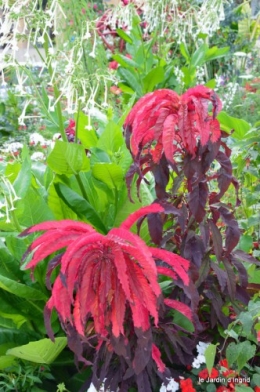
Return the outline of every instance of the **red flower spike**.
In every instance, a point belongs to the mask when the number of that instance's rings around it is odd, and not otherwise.
[[[199,85],[190,89],[181,96],[169,89],[161,89],[145,95],[137,102],[126,118],[124,126],[126,132],[131,134],[130,145],[130,149],[134,157],[139,159],[140,155],[144,156],[144,150],[149,146],[153,146],[151,153],[154,163],[159,163],[164,152],[167,161],[173,163],[174,161],[174,154],[179,149],[184,149],[194,156],[197,148],[198,139],[203,146],[210,140],[214,143],[221,137],[220,126],[216,116],[222,107],[221,101],[214,91],[204,86]],[[212,115],[208,113],[208,104],[211,103],[213,108]]]
[[[126,315],[129,310],[133,327],[144,332],[149,330],[153,324],[157,327],[159,320],[159,305],[163,303],[161,290],[157,278],[159,272],[174,279],[180,278],[186,286],[189,282],[188,272],[189,262],[181,257],[170,252],[149,247],[141,238],[129,231],[130,227],[140,218],[147,214],[164,211],[161,206],[155,204],[143,208],[131,215],[121,224],[120,228],[114,228],[106,235],[99,234],[88,224],[66,220],[62,221],[41,223],[24,231],[21,235],[27,235],[39,231],[46,231],[30,245],[26,253],[33,252],[32,260],[25,267],[34,269],[41,260],[55,252],[62,250],[63,254],[57,255],[51,260],[47,269],[48,281],[54,268],[60,265],[60,272],[52,287],[52,294],[45,308],[44,315],[47,331],[50,337],[54,339],[50,324],[51,311],[55,308],[58,314],[62,326],[70,338],[72,331],[85,339],[89,334],[93,335],[93,327],[89,333],[88,324],[93,321],[95,333],[99,342],[106,339],[113,350],[111,335],[117,340],[121,336],[125,335],[127,322]],[[160,352],[156,346],[152,348],[147,341],[147,350],[157,363],[159,370],[163,372],[165,367],[160,358]],[[186,305],[174,300],[166,300],[166,304],[180,311],[190,318],[190,313]],[[166,265],[157,268],[155,260],[161,259]],[[82,361],[82,352],[75,345],[75,352]],[[73,336],[69,346],[73,349]]]

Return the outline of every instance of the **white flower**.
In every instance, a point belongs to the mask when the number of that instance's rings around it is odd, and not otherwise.
[[[42,144],[40,145],[45,144],[45,140],[42,135],[41,135],[37,133],[34,133],[30,135],[30,144],[35,144],[33,145]]]
[[[193,369],[194,368],[198,368],[196,369],[200,368],[201,364],[205,363],[205,356],[200,354],[196,357],[198,358],[195,358],[192,364]]]
[[[23,148],[23,144],[19,142],[12,142],[14,143],[10,143],[7,148],[8,152],[17,152],[18,150]]]
[[[61,134],[59,133],[55,133],[52,138],[53,141],[58,140],[61,136]]]
[[[34,152],[31,156],[31,160],[38,161],[43,160],[45,159],[45,155],[41,152]]]
[[[204,355],[206,348],[211,344],[209,343],[199,342],[196,347],[198,354]]]
[[[167,392],[167,391],[171,392],[175,392],[179,390],[179,384],[172,378],[168,378],[170,379],[166,379],[170,382],[165,386],[163,383],[160,389],[160,392]]]
[[[89,53],[89,56],[93,58],[97,57],[96,56],[94,51],[93,51]]]
[[[192,367],[194,368],[198,368],[202,365],[201,364],[205,363],[206,360],[204,355],[206,348],[211,344],[209,343],[199,342],[196,347],[198,354],[198,355],[194,360],[192,364]]]

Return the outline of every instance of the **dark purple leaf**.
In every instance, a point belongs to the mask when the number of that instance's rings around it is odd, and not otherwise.
[[[238,271],[240,284],[242,287],[246,288],[248,284],[248,276],[247,271],[243,264],[238,260],[236,258],[232,257],[231,259],[232,263],[237,270]]]
[[[236,276],[233,270],[233,267],[227,259],[223,259],[223,263],[226,271],[227,273],[227,287],[229,295],[232,301],[234,301],[236,292]]]
[[[161,214],[155,213],[153,214],[149,214],[147,217],[149,232],[150,235],[152,240],[156,245],[160,245],[161,241],[162,241],[163,231],[163,224],[161,216]]]
[[[238,244],[240,236],[240,232],[239,228],[238,223],[234,217],[233,213],[227,208],[223,206],[222,206],[217,210],[219,211],[222,218],[227,227],[226,231],[226,235],[225,246],[227,254],[229,254],[235,247]]]
[[[202,222],[203,219],[206,213],[205,207],[207,202],[208,192],[208,186],[206,182],[206,181],[197,184],[193,186],[191,191],[189,195],[189,206],[192,213],[198,223]]]
[[[210,266],[209,259],[208,257],[204,257],[204,259],[202,261],[199,271],[199,278],[196,280],[195,284],[197,288],[198,287],[204,282],[207,277],[210,270]]]
[[[226,191],[231,183],[233,178],[232,175],[232,165],[230,160],[223,152],[219,151],[217,155],[216,160],[220,163],[221,167],[218,173],[218,184],[220,192],[217,196],[219,200],[222,196],[223,196]]]
[[[227,284],[227,273],[222,269],[215,263],[212,260],[211,265],[211,267],[216,274],[222,293],[225,289]]]
[[[241,250],[235,250],[237,251],[233,252],[233,256],[234,256],[236,260],[240,260],[248,262],[260,266],[260,262],[257,259]]]
[[[210,219],[209,224],[210,229],[212,236],[213,244],[213,248],[218,261],[222,260],[221,259],[223,250],[222,245],[222,237],[220,231],[213,221],[211,220]]]
[[[197,235],[194,232],[190,231],[186,239],[183,253],[183,257],[189,260],[199,268],[201,264],[201,262],[205,252],[205,248],[202,239]]]
[[[207,248],[209,243],[210,234],[209,227],[208,223],[204,222],[201,222],[199,226],[202,240],[203,240],[204,247]]]

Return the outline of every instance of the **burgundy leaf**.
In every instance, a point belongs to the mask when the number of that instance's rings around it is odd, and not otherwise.
[[[220,231],[213,221],[211,220],[210,219],[209,224],[210,230],[212,235],[213,245],[214,251],[218,261],[222,260],[221,259],[223,250],[222,245],[222,237]]]
[[[202,182],[197,183],[199,184],[194,185],[189,195],[189,206],[192,213],[198,223],[202,222],[206,213],[205,207],[206,207],[207,198],[208,194],[208,186],[206,182]]]

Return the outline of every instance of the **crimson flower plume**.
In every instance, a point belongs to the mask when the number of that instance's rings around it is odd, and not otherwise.
[[[68,336],[73,329],[83,340],[88,334],[88,322],[93,323],[95,332],[99,341],[108,341],[112,336],[114,341],[122,336],[126,337],[127,317],[130,313],[131,322],[134,328],[144,332],[159,325],[159,307],[164,305],[175,308],[191,320],[191,312],[188,306],[177,301],[167,299],[163,302],[162,293],[157,279],[159,273],[182,281],[185,286],[189,284],[188,270],[189,262],[181,257],[170,252],[149,247],[140,237],[129,230],[136,220],[150,213],[159,213],[165,211],[159,204],[142,208],[129,216],[119,227],[111,229],[106,236],[97,232],[88,224],[68,220],[40,223],[24,231],[21,236],[40,231],[45,232],[32,243],[24,257],[32,252],[32,258],[25,268],[33,270],[41,260],[55,252],[63,250],[63,253],[58,254],[49,262],[46,275],[49,282],[53,269],[60,265],[60,271],[53,284],[51,296],[45,307],[45,321],[49,337],[54,338],[50,325],[50,316],[53,309],[57,311],[61,324]],[[157,347],[149,345],[151,358],[159,358]],[[162,370],[162,363],[158,360],[158,368]],[[160,260],[160,266],[156,266],[156,260]]]
[[[174,155],[177,150],[185,150],[195,157],[198,141],[204,146],[210,140],[215,143],[220,137],[220,127],[216,116],[222,107],[220,99],[214,91],[202,85],[198,86],[191,88],[181,96],[169,89],[161,89],[145,95],[137,102],[127,117],[124,126],[126,133],[127,144],[131,151],[134,158],[140,157],[144,152],[148,150],[152,157],[153,162],[158,163],[162,157],[163,152],[170,163],[174,161]],[[209,113],[209,106],[210,102],[212,107],[212,114]]]

